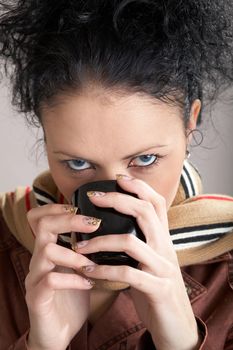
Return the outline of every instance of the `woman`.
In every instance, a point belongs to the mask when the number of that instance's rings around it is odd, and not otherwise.
[[[233,199],[226,196],[202,196],[200,176],[186,159],[193,132],[199,123],[203,94],[206,99],[213,97],[220,87],[232,81],[232,5],[226,1],[118,1],[36,1],[22,0],[13,5],[2,4],[1,25],[1,53],[13,82],[13,101],[27,116],[29,122],[39,123],[43,128],[45,145],[50,169],[35,180],[32,188],[22,188],[2,196],[1,242],[1,316],[4,323],[0,331],[1,349],[57,350],[74,349],[191,349],[233,349],[233,257]],[[97,206],[113,208],[121,213],[135,217],[145,237],[146,243],[129,234],[101,236],[90,239],[87,244],[78,242],[72,250],[57,244],[59,234],[76,231],[91,234],[101,225],[99,219],[75,214],[77,210],[71,204],[72,194],[84,183],[115,178],[122,189],[137,196],[113,192],[108,193],[92,191],[88,193],[90,201]],[[99,265],[88,259],[85,254],[101,251],[124,251],[139,262],[138,267]]]

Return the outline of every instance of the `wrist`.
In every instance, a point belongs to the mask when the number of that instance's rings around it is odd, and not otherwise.
[[[50,347],[44,347],[40,345],[35,342],[30,334],[31,333],[29,333],[26,339],[26,349],[29,350],[54,350],[54,346]],[[56,347],[56,350],[67,350],[69,349],[69,345],[66,347],[62,347],[60,348]]]
[[[172,339],[164,341],[164,338],[159,336],[157,332],[150,332],[151,339],[155,348],[155,349],[162,350],[200,350],[202,347],[205,336],[203,334],[202,330],[198,327],[199,325],[197,322],[197,327],[195,331],[191,332],[189,336],[187,337],[185,336],[182,341],[180,337],[178,342],[173,341]]]

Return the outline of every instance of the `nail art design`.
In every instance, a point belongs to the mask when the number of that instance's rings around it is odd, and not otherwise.
[[[70,214],[74,214],[74,215],[78,212],[79,208],[77,207],[72,206],[68,205],[66,205],[63,207],[65,212]]]
[[[75,232],[71,232],[71,247],[73,251],[76,251],[76,247],[77,241],[76,233]]]
[[[84,278],[84,280],[86,283],[87,284],[91,286],[94,286],[95,284],[95,282],[94,281],[90,279]]]
[[[84,217],[83,220],[86,225],[90,225],[95,226],[99,225],[101,221],[102,220],[94,217]]]
[[[121,174],[116,174],[116,179],[119,180],[132,180],[133,178],[127,175]]]
[[[100,197],[105,195],[105,192],[95,191],[88,191],[87,194],[88,197]]]

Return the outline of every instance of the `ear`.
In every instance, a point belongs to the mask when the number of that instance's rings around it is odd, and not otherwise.
[[[197,121],[201,108],[201,101],[198,99],[196,99],[192,104],[190,112],[190,117],[187,126],[186,130],[187,140],[187,144],[191,144],[190,143],[192,139],[192,132],[195,128],[196,130]]]

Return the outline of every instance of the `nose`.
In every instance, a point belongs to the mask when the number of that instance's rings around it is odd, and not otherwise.
[[[98,174],[96,178],[96,181],[105,180],[116,180],[116,175],[118,174],[122,174],[130,176],[129,172],[127,168],[119,167],[119,166],[117,167],[111,167],[103,169],[100,172],[99,170]]]

